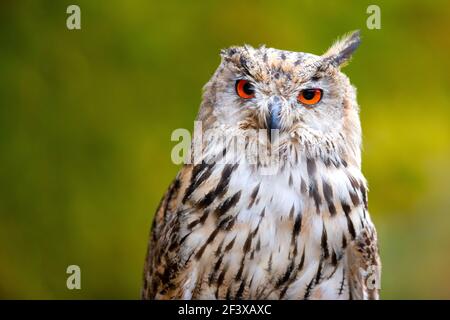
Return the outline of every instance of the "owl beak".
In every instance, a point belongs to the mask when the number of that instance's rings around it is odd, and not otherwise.
[[[279,130],[281,127],[280,118],[281,116],[280,111],[281,113],[282,102],[281,98],[278,96],[273,96],[269,99],[268,104],[268,111],[269,111],[266,117],[266,124],[269,138],[271,138],[272,134],[272,130]]]

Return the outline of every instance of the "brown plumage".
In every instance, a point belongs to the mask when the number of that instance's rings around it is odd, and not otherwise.
[[[234,47],[223,51],[221,64],[205,88],[202,105],[197,119],[203,128],[200,146],[201,156],[192,163],[184,165],[164,196],[154,218],[144,270],[143,299],[378,299],[380,268],[376,233],[368,212],[366,183],[360,169],[361,132],[354,88],[339,68],[349,60],[359,43],[359,33],[355,32],[336,43],[322,56],[266,48]],[[236,138],[242,139],[241,150],[233,144]]]

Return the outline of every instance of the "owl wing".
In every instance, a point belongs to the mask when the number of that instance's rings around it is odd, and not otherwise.
[[[350,299],[379,299],[379,294],[381,274],[381,265],[378,248],[376,231],[373,225],[369,222],[355,239],[351,242],[347,248],[347,260],[349,283],[349,295]]]
[[[179,236],[179,214],[178,210],[182,195],[192,171],[192,166],[186,164],[180,171],[169,187],[162,199],[155,214],[152,225],[144,267],[143,284],[141,295],[142,299],[161,299],[180,298],[181,290],[177,283],[180,271],[180,256],[178,253],[180,241]]]

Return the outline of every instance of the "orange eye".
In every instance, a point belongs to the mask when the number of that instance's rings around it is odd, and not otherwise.
[[[304,89],[299,93],[298,98],[297,98],[300,103],[307,105],[312,105],[316,104],[320,101],[322,97],[322,93],[323,93],[321,89]]]
[[[252,84],[249,81],[241,79],[242,80],[237,80],[235,86],[236,92],[238,96],[244,99],[249,99],[254,97],[255,95],[255,91]]]

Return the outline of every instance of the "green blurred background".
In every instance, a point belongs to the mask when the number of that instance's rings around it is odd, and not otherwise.
[[[170,141],[170,133],[177,128],[192,128],[201,97],[201,88],[218,66],[220,49],[235,44],[265,45],[288,50],[322,54],[338,35],[360,28],[364,42],[345,71],[358,89],[364,135],[363,169],[370,184],[370,210],[378,228],[383,262],[382,297],[386,299],[403,298],[450,298],[450,90],[450,3],[446,1],[181,1],[124,0],[120,1],[33,1],[1,0],[0,8],[0,298],[60,299],[75,298],[139,298],[141,274],[151,219],[160,198],[179,168],[170,161],[170,152],[175,143]],[[70,3],[81,6],[82,31],[69,31],[66,27],[66,8]],[[82,274],[82,289],[70,291],[66,288],[66,267],[71,264],[80,265]],[[366,8],[370,3],[381,6],[381,30],[368,30]]]

